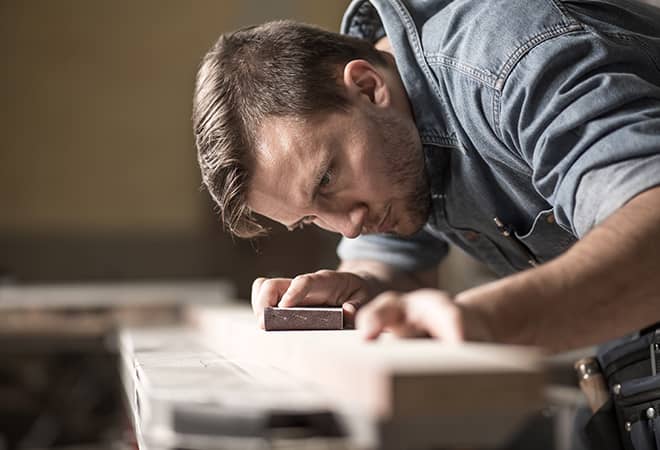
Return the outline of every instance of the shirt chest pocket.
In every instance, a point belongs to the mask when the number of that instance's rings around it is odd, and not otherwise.
[[[523,233],[516,232],[515,237],[528,248],[531,253],[535,256],[539,263],[543,263],[552,259],[564,252],[574,244],[577,240],[572,233],[566,230],[556,223],[552,209],[547,209],[542,211],[537,214],[529,230]]]

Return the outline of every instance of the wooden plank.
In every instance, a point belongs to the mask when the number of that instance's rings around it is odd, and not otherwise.
[[[208,348],[198,331],[184,326],[163,327],[126,327],[119,332],[119,346],[121,373],[136,436],[141,450],[180,448],[218,448],[247,449],[262,448],[266,439],[275,448],[293,448],[289,441],[300,446],[295,448],[347,449],[347,438],[324,396],[304,385],[300,385],[286,373],[262,362],[245,359],[228,359],[220,353]],[[324,445],[315,448],[311,444]]]
[[[543,377],[539,351],[530,348],[474,343],[451,345],[428,339],[398,339],[388,334],[374,342],[365,342],[355,330],[329,331],[304,331],[268,333],[258,328],[253,315],[248,308],[214,308],[203,307],[191,309],[189,316],[208,337],[208,343],[229,357],[250,357],[278,367],[304,382],[315,385],[333,399],[339,409],[352,411],[384,425],[383,436],[393,431],[400,439],[407,429],[415,429],[417,435],[405,437],[416,439],[418,444],[492,445],[505,439],[529,413],[542,406]]]
[[[100,336],[122,324],[171,324],[181,322],[183,309],[190,304],[213,304],[226,303],[234,291],[228,283],[220,281],[188,281],[183,282],[138,282],[12,285],[0,286],[0,336],[52,336],[56,338],[67,336]]]
[[[105,306],[109,307],[143,305],[182,304],[215,304],[226,301],[234,295],[234,289],[229,283],[222,281],[198,281],[159,282],[127,282],[52,284],[0,285],[0,312],[4,313],[9,310],[85,309]]]

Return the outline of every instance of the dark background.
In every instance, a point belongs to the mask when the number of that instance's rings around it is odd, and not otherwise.
[[[272,238],[253,243],[233,240],[223,232],[207,193],[201,190],[191,129],[191,101],[195,71],[200,59],[221,32],[277,18],[293,18],[337,31],[347,0],[326,2],[298,0],[258,1],[233,1],[123,0],[108,2],[79,0],[23,1],[0,0],[0,52],[2,59],[0,74],[0,273],[4,282],[40,282],[219,277],[233,281],[241,297],[248,297],[251,281],[257,276],[287,275],[336,266],[335,248],[337,238],[315,229],[290,234],[275,224]]]

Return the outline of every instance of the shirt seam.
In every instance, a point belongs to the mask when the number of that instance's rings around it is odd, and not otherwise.
[[[465,63],[460,62],[455,58],[439,53],[426,55],[427,62],[432,63],[449,68],[458,70],[460,72],[478,81],[487,85],[487,87],[494,88],[497,77],[496,75],[486,70],[480,69]]]
[[[503,134],[501,130],[500,122],[501,110],[501,91],[495,90],[492,97],[492,113],[494,130],[498,138],[503,142]]]
[[[425,131],[421,131],[420,134],[420,140],[423,145],[427,145],[436,146],[447,147],[462,150],[462,146],[457,138],[453,136],[448,136],[437,133]]]
[[[577,23],[568,24],[555,26],[533,36],[524,44],[516,49],[513,53],[507,60],[501,70],[495,85],[495,93],[493,96],[493,120],[496,135],[502,140],[503,136],[501,128],[501,113],[502,95],[506,82],[519,62],[532,50],[540,45],[553,39],[570,33],[586,31],[584,25]]]
[[[504,64],[495,83],[495,89],[501,92],[509,76],[520,60],[531,50],[541,44],[553,38],[561,36],[571,32],[584,31],[583,25],[578,23],[567,23],[569,24],[556,25],[546,29],[530,38],[522,45],[517,48],[509,57]]]

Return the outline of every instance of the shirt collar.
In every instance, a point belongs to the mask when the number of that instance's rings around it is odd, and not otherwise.
[[[440,91],[440,87],[426,61],[418,30],[419,26],[440,9],[436,3],[422,0],[408,0],[406,5],[400,0],[353,0],[345,12],[341,26],[342,33],[366,39],[373,42],[386,33],[394,52],[395,59],[402,81],[410,102],[422,143],[426,145],[460,148],[459,141],[449,125],[450,121],[446,114],[447,106]],[[429,3],[435,3],[431,9]]]

